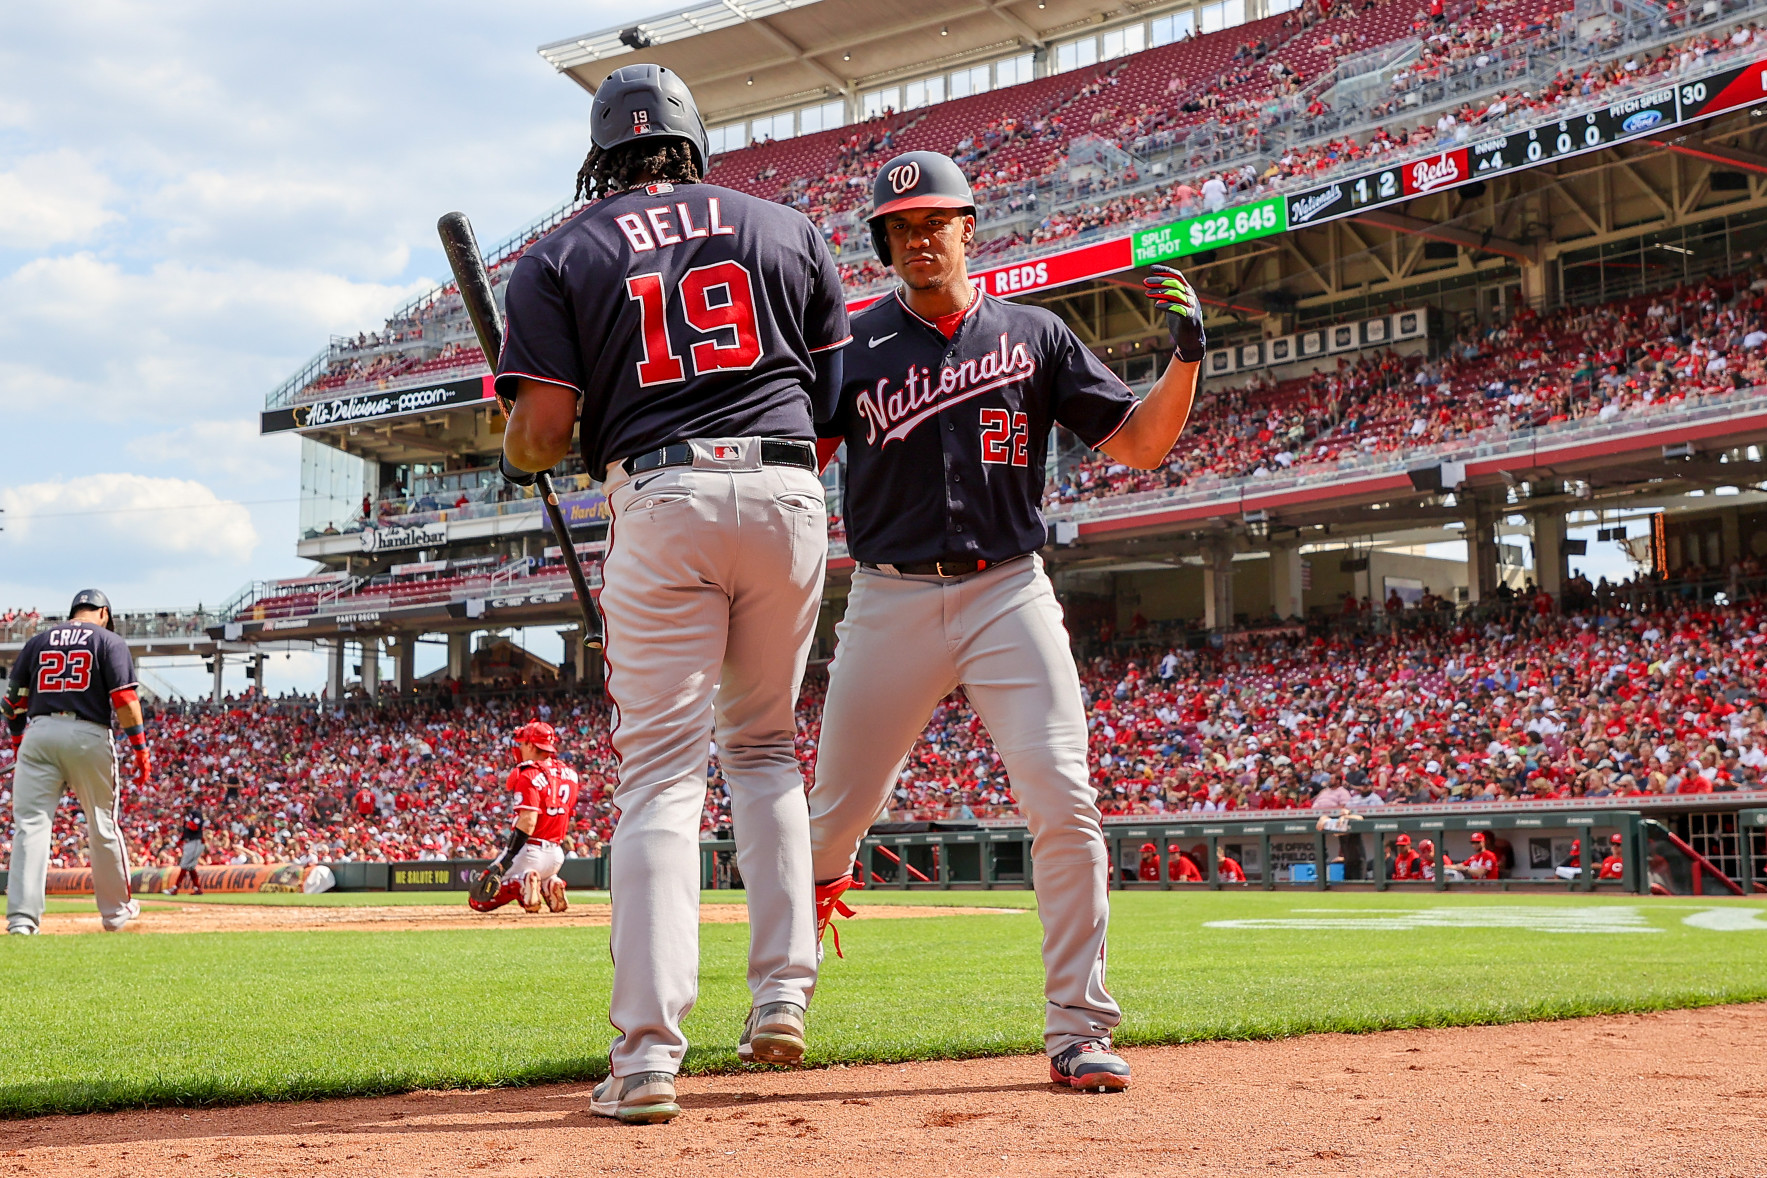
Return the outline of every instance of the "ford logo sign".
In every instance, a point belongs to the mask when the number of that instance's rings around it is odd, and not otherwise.
[[[1650,109],[1637,112],[1626,119],[1622,125],[1622,131],[1629,134],[1646,130],[1662,121],[1663,115],[1661,111],[1654,109]]]

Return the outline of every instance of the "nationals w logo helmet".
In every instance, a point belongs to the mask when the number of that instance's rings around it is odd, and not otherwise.
[[[975,202],[969,182],[955,162],[945,154],[929,151],[912,151],[896,157],[885,164],[874,182],[873,210],[868,221],[879,260],[888,265],[891,259],[882,221],[889,213],[910,208],[938,208],[963,209],[973,214]]]

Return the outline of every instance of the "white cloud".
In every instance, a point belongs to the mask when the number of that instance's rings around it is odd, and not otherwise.
[[[33,250],[59,244],[84,242],[119,215],[106,207],[115,190],[110,180],[81,155],[66,148],[20,158],[10,170],[0,172],[0,208],[6,211],[0,218],[0,246]]]
[[[35,483],[0,490],[0,506],[5,509],[6,532],[0,534],[0,550],[6,550],[13,575],[34,563],[47,570],[60,560],[98,560],[116,567],[151,566],[192,558],[244,563],[258,544],[258,532],[245,505],[218,497],[208,486],[194,480],[150,477],[131,473],[102,473],[65,480]]]
[[[271,479],[288,479],[292,462],[298,459],[299,444],[295,434],[262,436],[256,420],[199,421],[176,429],[135,438],[125,444],[126,453],[144,463],[168,465],[199,474],[223,474],[243,482],[256,483]]]
[[[89,252],[32,259],[0,282],[0,303],[17,309],[0,326],[0,411],[14,417],[76,403],[111,420],[148,416],[176,420],[263,405],[263,397],[305,357],[323,346],[330,333],[359,328],[432,284],[423,278],[396,285],[356,282],[332,272],[274,270],[247,261],[209,269],[167,261],[141,274]]]

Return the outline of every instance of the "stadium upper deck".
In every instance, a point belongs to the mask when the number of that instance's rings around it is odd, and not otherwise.
[[[715,179],[806,207],[850,266],[855,306],[869,296],[853,192],[888,151],[938,144],[962,158],[984,195],[976,269],[991,291],[1052,306],[1133,385],[1146,381],[1167,345],[1126,272],[1176,256],[1211,304],[1209,383],[1194,425],[1162,471],[1137,476],[1065,451],[1051,472],[1052,563],[1064,592],[1142,574],[1188,586],[1162,608],[1194,617],[1200,559],[1204,622],[1217,629],[1239,615],[1222,561],[1266,557],[1281,617],[1314,608],[1340,590],[1324,566],[1303,594],[1298,553],[1380,533],[1383,545],[1468,540],[1469,568],[1439,579],[1475,600],[1520,568],[1495,569],[1498,536],[1533,533],[1531,565],[1553,586],[1563,581],[1568,512],[1655,509],[1671,518],[1652,560],[1670,572],[1680,530],[1704,528],[1713,487],[1743,485],[1726,518],[1756,507],[1756,449],[1767,437],[1755,332],[1764,312],[1752,271],[1767,242],[1767,157],[1751,116],[1767,54],[1748,3],[1669,9],[1578,0],[1464,0],[1440,12],[1396,2],[1315,3],[1212,30],[1224,10],[1150,8],[1044,38],[1021,82],[1022,48],[976,45],[910,74],[862,76],[841,95],[840,128],[826,128],[827,105],[785,93],[769,107],[712,109]],[[226,638],[394,641],[403,660],[416,633],[458,632],[512,624],[567,624],[571,603],[537,513],[491,477],[499,424],[457,299],[444,287],[405,307],[378,332],[340,341],[272,396],[264,426],[304,433],[302,554],[324,563],[326,584],[253,587],[234,602]],[[580,540],[594,541],[606,511],[594,489],[568,468],[560,484]],[[491,251],[495,274],[574,209],[567,204]],[[1716,315],[1643,320],[1654,299]],[[1588,373],[1568,352],[1581,342],[1604,362]],[[1531,349],[1548,357],[1519,375],[1510,359]],[[830,594],[844,588],[837,526]],[[1607,360],[1619,360],[1624,387],[1603,379]]]

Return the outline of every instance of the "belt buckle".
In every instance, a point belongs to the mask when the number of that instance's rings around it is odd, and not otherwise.
[[[934,561],[936,574],[942,579],[956,579],[969,574],[965,573],[949,573],[945,572],[944,567],[945,562],[941,560]],[[978,563],[978,568],[970,571],[973,572],[981,571]]]

